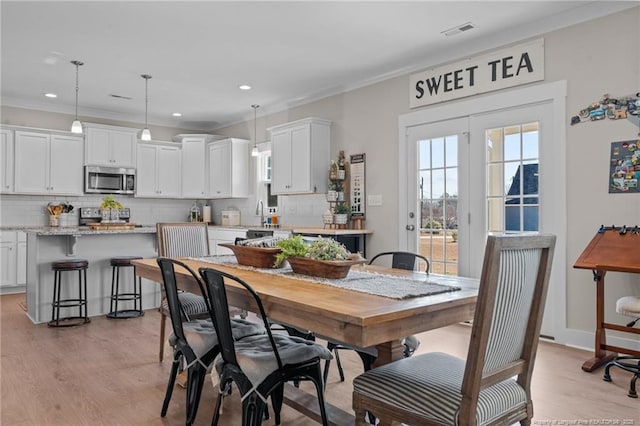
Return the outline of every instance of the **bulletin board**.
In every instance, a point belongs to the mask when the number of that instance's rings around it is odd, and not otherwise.
[[[612,142],[611,147],[609,183],[609,193],[640,193],[639,185],[640,181],[640,140],[628,140],[630,141]]]
[[[366,201],[365,188],[365,170],[366,158],[364,153],[358,154],[350,155],[350,189],[351,211],[351,217],[354,219],[365,219],[365,211]]]

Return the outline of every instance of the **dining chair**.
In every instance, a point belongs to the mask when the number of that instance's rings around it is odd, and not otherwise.
[[[327,348],[334,354],[341,382],[345,381],[344,371],[340,359],[339,350],[355,350],[361,359],[365,371],[370,370],[377,357],[377,351],[375,347],[361,348],[357,348],[328,340]],[[396,269],[415,270],[417,262],[421,259],[426,264],[425,271],[428,275],[430,264],[426,257],[416,253],[400,251],[390,251],[376,254],[368,263],[370,265],[379,258],[385,256],[391,256],[391,267]],[[403,351],[405,357],[411,357],[420,344],[417,337],[412,335],[402,339]],[[324,368],[324,381],[327,382],[330,365],[330,361],[326,361]]]
[[[174,350],[173,362],[160,416],[165,417],[172,394],[181,361],[185,361],[187,373],[186,398],[186,425],[192,424],[196,416],[204,380],[210,365],[220,351],[218,340],[211,317],[208,301],[205,297],[205,288],[198,274],[187,265],[178,260],[160,257],[157,262],[161,270],[173,333],[169,339]],[[185,308],[182,304],[177,286],[176,267],[186,271],[197,284],[200,290],[199,296],[204,300],[210,317],[206,319],[193,319],[185,321]],[[231,319],[230,324],[232,328],[232,338],[239,340],[248,336],[264,334],[263,326],[240,319]]]
[[[158,256],[172,258],[194,257],[209,256],[209,250],[208,227],[206,223],[192,222],[182,223],[156,223],[158,250]],[[193,319],[209,319],[209,313],[205,302],[202,296],[187,292],[179,291],[178,296],[184,311],[184,316],[187,321]],[[163,296],[160,308],[161,315],[160,336],[159,361],[162,362],[164,358],[164,353],[166,326],[166,319],[169,315],[169,311],[166,297]]]
[[[352,404],[356,415],[356,425],[364,425],[366,411],[379,418],[381,426],[389,425],[394,421],[415,425],[460,425],[469,426],[519,423],[525,425],[530,425],[533,412],[530,387],[548,285],[555,242],[554,235],[493,235],[487,238],[478,296],[466,361],[444,353],[426,353],[392,362],[364,373],[355,379]]]
[[[216,362],[215,368],[219,375],[219,393],[214,412],[212,425],[218,424],[223,396],[229,392],[231,384],[235,383],[241,395],[243,426],[259,426],[264,416],[267,398],[271,397],[276,425],[280,425],[280,416],[284,392],[284,384],[289,381],[310,380],[315,385],[323,426],[328,424],[324,398],[324,390],[320,359],[331,359],[331,353],[324,347],[309,340],[299,337],[272,333],[267,315],[260,297],[249,284],[237,277],[211,268],[200,268],[199,271],[206,285],[208,299],[211,304],[214,317],[214,324],[219,338],[221,355]],[[248,337],[235,342],[230,333],[230,321],[228,313],[228,292],[240,290],[249,293],[268,334]]]
[[[610,373],[611,367],[617,367],[627,371],[633,373],[629,387],[628,396],[632,398],[638,398],[636,387],[636,382],[640,375],[640,357],[628,355],[620,355],[606,364],[604,373],[603,380],[608,382],[612,381]],[[616,305],[616,312],[633,318],[634,319],[625,325],[630,328],[635,326],[640,319],[640,297],[634,296],[626,296],[617,300]]]

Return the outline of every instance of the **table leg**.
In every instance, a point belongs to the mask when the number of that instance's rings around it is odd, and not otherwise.
[[[392,341],[383,343],[376,346],[378,353],[377,359],[373,365],[374,368],[404,358],[404,347],[401,342],[401,340],[394,340]]]
[[[596,319],[595,342],[594,356],[583,363],[582,368],[585,371],[590,372],[607,363],[617,356],[617,353],[607,351],[603,348],[606,346],[606,332],[604,326],[605,321],[604,316],[604,280],[606,271],[602,270],[595,271],[596,287]]]

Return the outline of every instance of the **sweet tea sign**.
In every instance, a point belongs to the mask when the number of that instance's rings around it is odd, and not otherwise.
[[[422,71],[411,75],[409,80],[410,108],[414,108],[524,84],[536,81],[544,80],[544,39],[538,39],[533,41],[499,50],[480,56],[435,68]]]

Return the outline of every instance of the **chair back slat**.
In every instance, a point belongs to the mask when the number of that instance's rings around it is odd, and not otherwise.
[[[505,235],[488,237],[485,252],[478,298],[462,387],[463,400],[460,411],[462,422],[475,417],[478,398],[480,390],[518,374],[518,382],[529,394],[531,377],[534,363],[548,286],[555,243],[555,235],[532,235]]]
[[[158,252],[159,256],[176,258],[183,257],[200,257],[209,255],[209,250],[208,227],[206,223],[194,223],[187,222],[183,223],[157,223]]]

